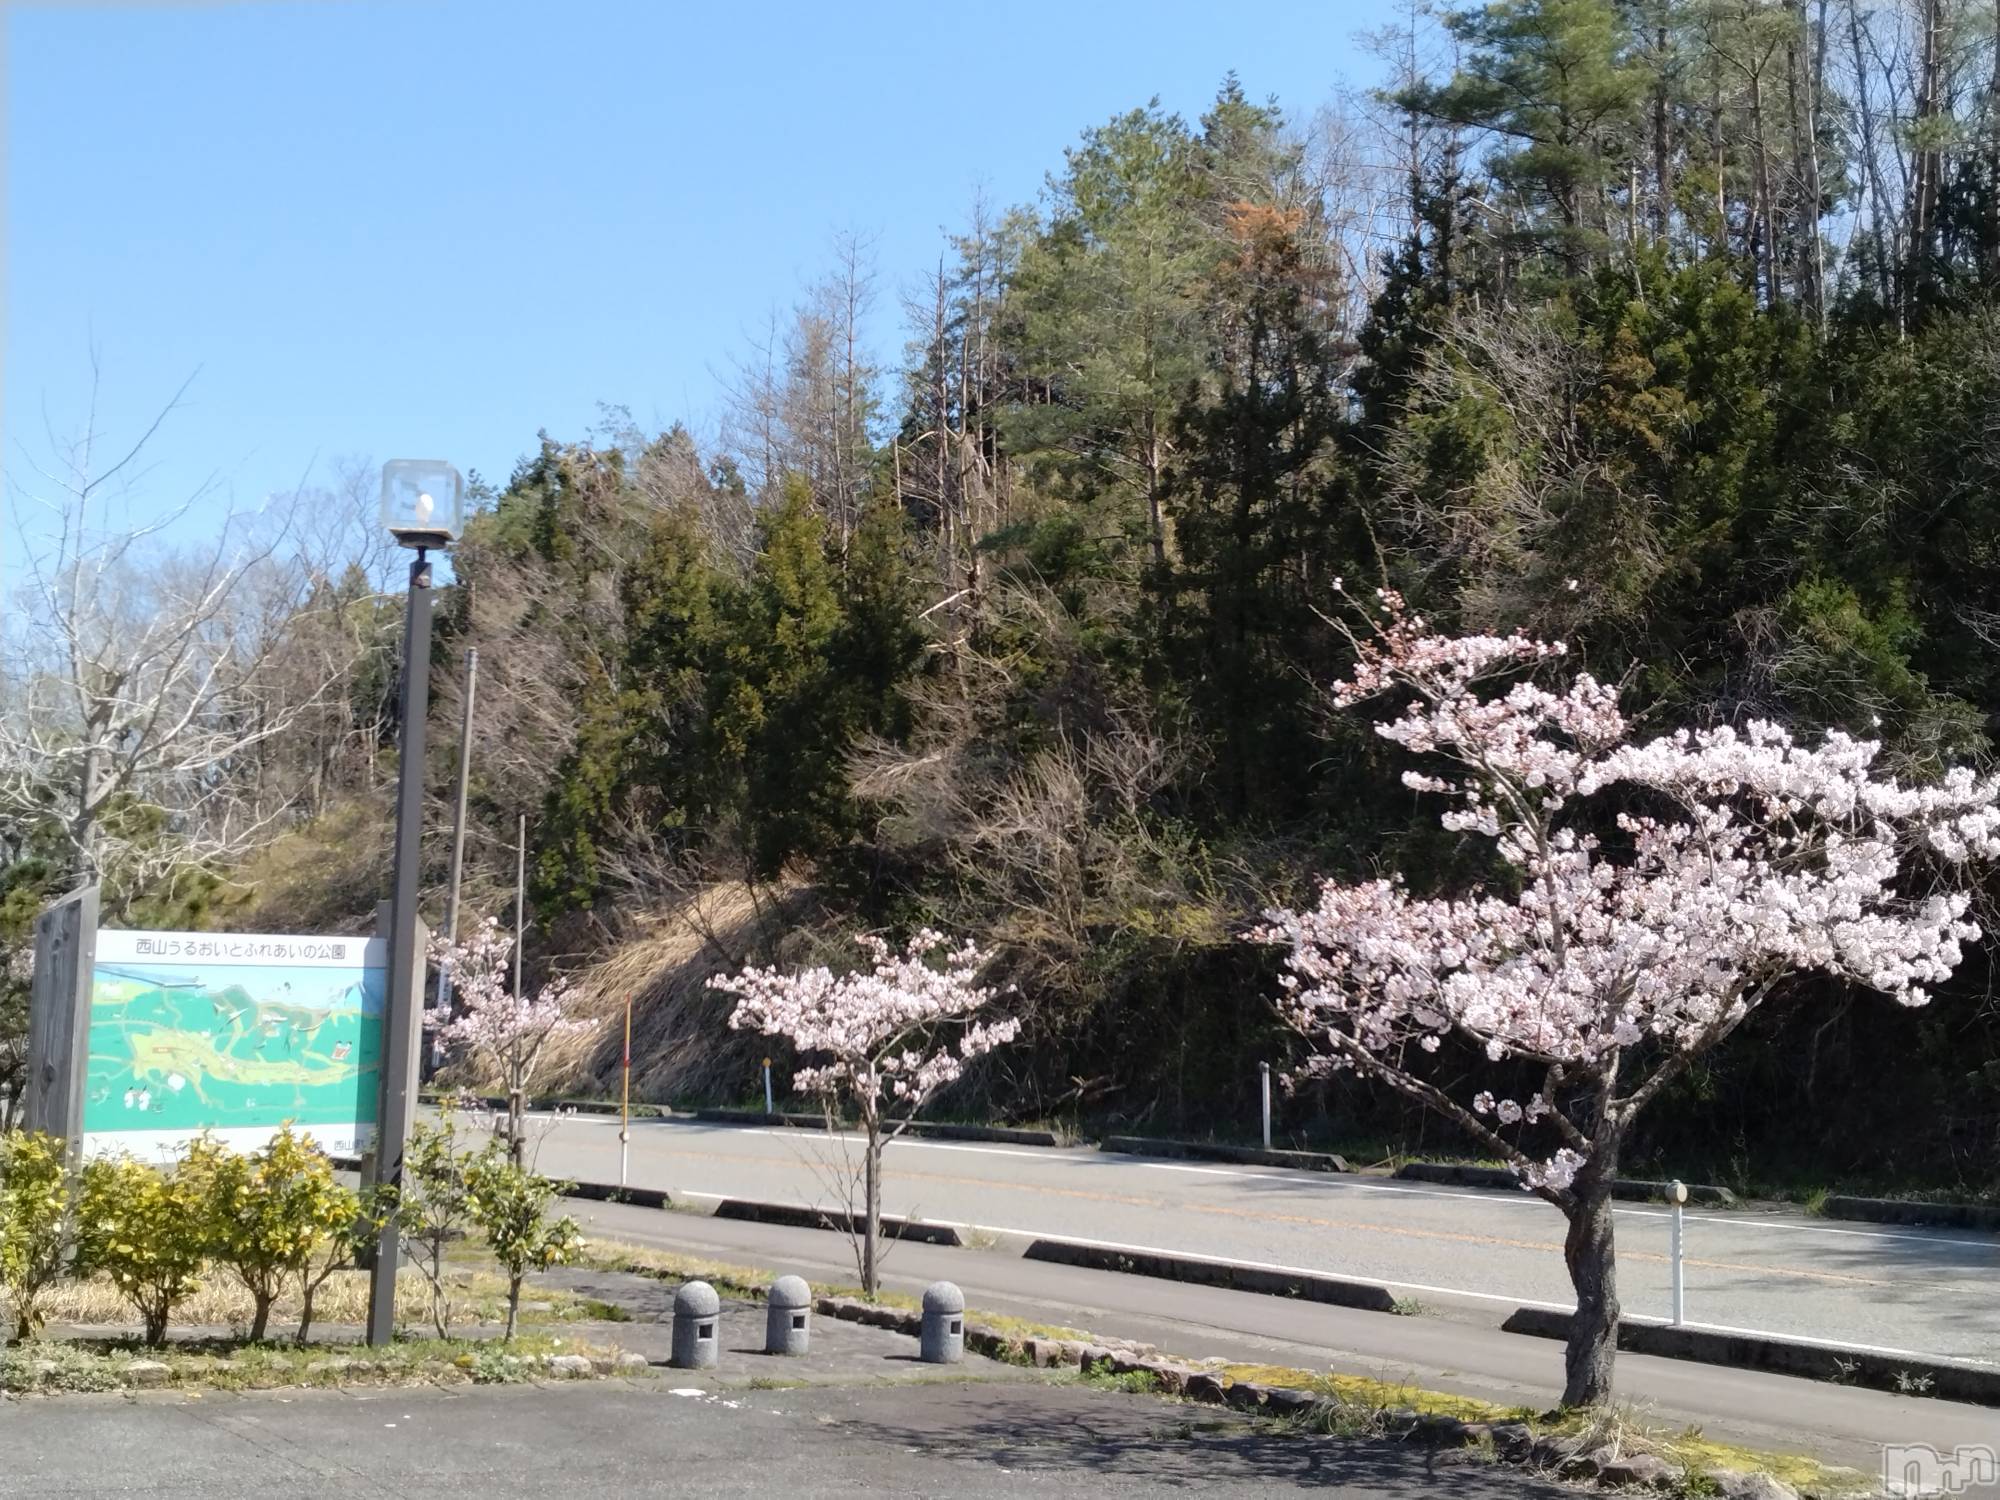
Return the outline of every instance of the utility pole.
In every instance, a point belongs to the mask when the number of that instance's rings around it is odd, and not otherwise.
[[[467,811],[468,786],[479,650],[472,646],[467,652],[461,739],[458,767],[447,904],[444,933],[446,944],[455,944],[458,920]],[[450,959],[440,963],[437,1007],[448,1018],[451,1012],[453,980]],[[432,1045],[431,1062],[434,1070],[441,1060],[436,1042]]]
[[[515,941],[512,962],[512,985],[514,998],[518,1002],[522,995],[522,958],[525,939],[525,847],[526,813],[520,813],[517,822],[517,869],[515,915]]]
[[[522,970],[526,926],[525,869],[526,813],[517,815],[517,866],[514,946],[512,972],[513,996],[517,1009],[523,1001]],[[510,1066],[509,1117],[509,1135],[512,1158],[517,1166],[524,1165],[525,1099],[519,1086],[511,1081],[519,1078],[519,1068]],[[517,1054],[520,1044],[518,1036],[513,1044]]]

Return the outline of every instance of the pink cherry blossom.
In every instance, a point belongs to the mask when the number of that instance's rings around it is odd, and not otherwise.
[[[1621,1126],[1694,1056],[1727,1036],[1789,973],[1819,971],[1921,1006],[1979,936],[1964,891],[1941,886],[1952,865],[2000,857],[2000,783],[1957,768],[1928,786],[1905,785],[1874,770],[1879,745],[1835,732],[1811,748],[1764,721],[1633,742],[1614,690],[1580,672],[1561,691],[1493,678],[1564,656],[1564,647],[1520,636],[1453,638],[1425,634],[1397,596],[1383,592],[1384,622],[1335,696],[1345,706],[1397,689],[1412,700],[1377,732],[1428,760],[1405,784],[1450,799],[1443,826],[1490,841],[1511,879],[1457,896],[1417,897],[1397,878],[1323,885],[1313,908],[1269,911],[1256,937],[1287,947],[1282,1006],[1290,1023],[1325,1049],[1307,1071],[1358,1065],[1399,1073],[1411,1045],[1426,1051],[1454,1033],[1498,1060],[1534,1063],[1554,1080],[1535,1100],[1497,1100],[1485,1090],[1458,1114],[1525,1168],[1542,1160],[1488,1127],[1552,1119],[1563,1147],[1577,1152],[1600,1123],[1562,1104],[1595,1080],[1616,1080],[1603,1108]],[[1549,1157],[1548,1183],[1563,1187],[1575,1177]]]
[[[877,1292],[882,1151],[935,1092],[961,1076],[966,1064],[1016,1038],[1019,1019],[983,1015],[1006,993],[977,982],[993,955],[969,942],[951,948],[943,934],[926,928],[913,935],[899,953],[877,936],[862,933],[854,940],[869,962],[865,969],[838,975],[824,965],[792,973],[754,966],[710,980],[711,987],[738,997],[729,1025],[787,1039],[808,1061],[793,1073],[793,1088],[827,1101],[830,1126],[837,1106],[849,1103],[859,1117],[865,1139],[857,1262],[865,1294]]]
[[[522,1112],[530,1083],[547,1043],[558,1037],[593,1030],[596,1022],[571,1015],[572,1000],[568,979],[558,976],[532,994],[514,994],[509,975],[513,939],[491,918],[466,939],[454,944],[437,935],[430,944],[433,962],[450,967],[454,1012],[434,1007],[424,1017],[439,1042],[448,1050],[481,1059],[498,1074],[509,1097],[509,1135],[518,1156],[521,1149]]]
[[[1960,866],[2000,858],[2000,779],[1959,768],[1918,786],[1878,771],[1879,744],[1833,731],[1809,747],[1767,721],[1636,740],[1614,689],[1579,671],[1558,689],[1528,679],[1567,650],[1523,635],[1452,638],[1430,633],[1391,590],[1379,593],[1381,617],[1333,697],[1344,707],[1394,691],[1408,702],[1376,732],[1423,759],[1405,785],[1446,800],[1444,827],[1492,845],[1495,879],[1459,894],[1416,895],[1397,877],[1323,884],[1310,908],[1269,910],[1253,938],[1284,946],[1279,1009],[1316,1050],[1300,1077],[1355,1067],[1446,1115],[1517,1168],[1525,1184],[1569,1214],[1579,1295],[1568,1401],[1603,1400],[1616,1312],[1605,1201],[1629,1124],[1662,1090],[1798,973],[1820,973],[1920,1007],[1978,939]],[[1451,1037],[1541,1085],[1524,1099],[1498,1097],[1489,1085],[1463,1101],[1423,1075],[1421,1057]],[[1579,1340],[1598,1343],[1591,1359],[1577,1359]]]
[[[965,1064],[1015,1038],[1020,1027],[1017,1019],[976,1020],[1001,993],[975,981],[993,955],[969,942],[947,949],[944,935],[926,928],[912,936],[900,954],[877,936],[862,933],[854,940],[871,961],[867,969],[839,976],[823,966],[792,973],[754,966],[710,980],[711,987],[739,997],[729,1025],[787,1039],[800,1054],[824,1058],[795,1071],[792,1086],[801,1093],[852,1101],[865,1118],[886,1112],[913,1115],[931,1095],[961,1075]]]

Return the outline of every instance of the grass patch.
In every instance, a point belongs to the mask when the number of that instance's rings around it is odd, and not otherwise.
[[[136,1323],[137,1317],[130,1304],[106,1275],[63,1283],[44,1294],[42,1305],[48,1321],[59,1324],[122,1325]],[[174,1325],[247,1328],[252,1314],[252,1300],[239,1281],[226,1271],[209,1270],[198,1290],[175,1308]],[[365,1320],[369,1295],[369,1275],[363,1271],[338,1272],[321,1288],[315,1301],[315,1323],[359,1323]],[[426,1315],[427,1304],[423,1281],[412,1268],[399,1273],[396,1296],[398,1321],[418,1321]],[[281,1330],[297,1323],[301,1309],[296,1285],[287,1285],[272,1309],[271,1328]]]
[[[1004,1338],[1017,1342],[1031,1338],[1096,1343],[1097,1339],[1089,1333],[1058,1325],[1050,1325],[968,1307],[964,1315],[968,1323],[977,1322]],[[913,1313],[921,1313],[921,1297],[882,1290],[873,1300],[873,1304]],[[858,1287],[831,1288],[830,1295],[861,1299],[864,1295]]]
[[[108,1276],[96,1276],[61,1284],[44,1294],[43,1309],[50,1324],[119,1327],[136,1326],[136,1314]],[[248,1328],[253,1312],[252,1300],[239,1281],[227,1272],[210,1269],[198,1290],[175,1308],[171,1325],[178,1328],[227,1328],[240,1333]],[[496,1324],[504,1321],[508,1285],[486,1257],[467,1251],[454,1254],[450,1273],[455,1322]],[[522,1326],[543,1326],[585,1321],[629,1321],[629,1313],[615,1305],[531,1282],[523,1291]],[[314,1307],[314,1328],[365,1323],[370,1292],[368,1272],[338,1272],[319,1290]],[[396,1317],[399,1326],[428,1326],[428,1288],[415,1267],[404,1267],[397,1276]],[[287,1336],[296,1326],[302,1310],[296,1285],[288,1285],[273,1306],[269,1327],[274,1335]],[[8,1313],[0,1299],[0,1317]]]
[[[588,1242],[574,1264],[598,1270],[630,1273],[664,1281],[679,1282],[698,1279],[709,1282],[721,1296],[760,1301],[777,1275],[765,1269],[718,1262],[614,1240],[594,1239]]]
[[[1460,1420],[1497,1422],[1529,1419],[1533,1414],[1524,1408],[1505,1408],[1475,1399],[1419,1389],[1408,1384],[1344,1374],[1267,1365],[1228,1364],[1211,1370],[1232,1384],[1244,1382],[1310,1391],[1334,1406],[1373,1412],[1403,1407],[1427,1415],[1449,1416]]]
[[[1649,1424],[1633,1409],[1620,1406],[1600,1412],[1555,1415],[1535,1423],[1538,1432],[1581,1439],[1587,1448],[1613,1444],[1624,1450],[1651,1452],[1680,1467],[1697,1485],[1711,1471],[1722,1469],[1765,1473],[1800,1492],[1823,1495],[1874,1492],[1878,1483],[1857,1471],[1826,1465],[1805,1455],[1770,1453],[1708,1439],[1697,1426],[1676,1431]]]
[[[127,1373],[136,1362],[165,1365],[167,1374],[158,1384],[181,1389],[240,1390],[368,1384],[385,1385],[516,1383],[552,1377],[544,1359],[561,1353],[601,1359],[615,1352],[548,1334],[526,1334],[505,1345],[489,1340],[402,1339],[384,1348],[343,1345],[237,1344],[218,1340],[178,1342],[153,1350],[128,1341],[35,1340],[0,1351],[0,1390],[14,1395],[121,1390],[133,1385]]]
[[[1079,1376],[1079,1383],[1097,1389],[1135,1394],[1158,1394],[1163,1388],[1159,1378],[1149,1371],[1136,1370],[1122,1373],[1092,1371]]]
[[[1350,1436],[1366,1425],[1356,1419],[1398,1409],[1474,1422],[1523,1422],[1539,1436],[1577,1439],[1584,1451],[1610,1445],[1622,1452],[1652,1452],[1689,1475],[1688,1493],[1700,1493],[1705,1474],[1718,1469],[1765,1473],[1801,1492],[1828,1495],[1872,1490],[1870,1479],[1856,1471],[1828,1466],[1806,1455],[1766,1453],[1712,1440],[1693,1427],[1676,1431],[1647,1424],[1631,1408],[1615,1407],[1602,1412],[1539,1413],[1385,1380],[1277,1366],[1235,1364],[1212,1370],[1232,1383],[1245,1382],[1313,1391],[1329,1404],[1316,1420],[1327,1432]]]

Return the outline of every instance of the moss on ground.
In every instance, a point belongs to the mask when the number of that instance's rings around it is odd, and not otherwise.
[[[1699,1491],[1701,1476],[1719,1469],[1765,1473],[1803,1493],[1826,1495],[1863,1492],[1873,1488],[1867,1476],[1798,1454],[1768,1453],[1706,1438],[1697,1427],[1676,1431],[1649,1424],[1633,1409],[1618,1406],[1602,1412],[1542,1413],[1380,1379],[1270,1365],[1233,1364],[1209,1368],[1230,1383],[1244,1382],[1312,1391],[1344,1411],[1371,1413],[1400,1409],[1472,1422],[1523,1422],[1538,1436],[1581,1439],[1585,1449],[1613,1444],[1624,1452],[1649,1452],[1678,1467]]]

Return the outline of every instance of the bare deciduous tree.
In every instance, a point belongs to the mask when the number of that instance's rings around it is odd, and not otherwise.
[[[193,867],[238,858],[299,808],[298,786],[268,774],[262,751],[301,723],[349,668],[362,642],[328,624],[334,610],[324,549],[353,540],[295,525],[295,504],[283,500],[256,511],[227,510],[206,527],[212,541],[176,546],[170,533],[195,530],[201,509],[218,501],[212,484],[162,512],[139,516],[133,494],[145,451],[181,398],[179,392],[137,438],[105,463],[95,375],[83,435],[67,443],[51,440],[48,461],[28,458],[14,506],[22,573],[19,602],[0,633],[0,815],[45,830],[64,849],[75,877],[89,881],[115,869],[125,899]]]

